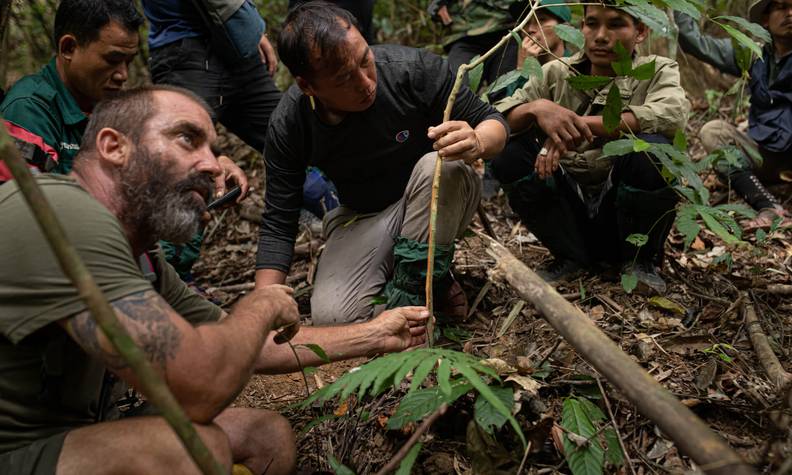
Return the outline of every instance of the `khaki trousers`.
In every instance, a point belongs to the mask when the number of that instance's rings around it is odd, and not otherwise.
[[[318,264],[311,301],[312,321],[318,325],[346,323],[368,320],[385,307],[373,301],[382,291],[393,272],[393,248],[395,239],[400,236],[420,242],[427,242],[432,181],[437,154],[431,153],[422,157],[414,167],[402,198],[379,213],[362,214],[342,205],[328,213],[324,219],[323,227],[326,243]],[[475,214],[481,196],[481,180],[471,167],[460,161],[443,162],[437,222],[436,244],[448,244],[462,236]]]

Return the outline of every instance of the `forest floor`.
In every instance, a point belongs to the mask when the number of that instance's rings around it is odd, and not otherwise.
[[[788,409],[762,369],[747,333],[742,308],[752,302],[777,355],[788,371],[792,346],[792,298],[769,293],[768,284],[792,284],[792,248],[788,231],[779,230],[764,236],[746,235],[749,245],[730,248],[707,230],[685,251],[682,238],[675,229],[666,243],[666,260],[662,273],[669,286],[664,301],[625,293],[620,284],[590,274],[557,288],[650,374],[689,407],[742,456],[764,473],[773,473],[792,452]],[[442,328],[441,346],[504,361],[517,373],[532,377],[538,388],[518,388],[518,421],[532,444],[527,456],[507,424],[492,437],[477,428],[473,420],[474,396],[463,396],[431,428],[412,473],[515,473],[525,455],[524,473],[569,473],[560,439],[563,402],[570,397],[588,399],[604,410],[608,401],[633,467],[607,465],[606,473],[684,473],[697,467],[620,393],[570,348],[530,304],[524,305],[516,291],[494,273],[495,261],[486,253],[484,241],[472,233],[458,243],[454,269],[471,303],[480,300],[468,319]],[[360,474],[376,472],[398,450],[416,428],[413,423],[396,432],[385,428],[404,391],[392,390],[377,398],[299,409],[293,406],[318,386],[327,384],[366,360],[360,359],[327,365],[305,378],[300,374],[254,377],[235,404],[277,410],[288,417],[298,434],[299,466],[306,473],[328,471],[327,458],[331,455]],[[253,281],[262,197],[263,164],[257,155],[230,137],[225,149],[246,169],[257,190],[241,206],[217,213],[207,228],[205,249],[196,270],[199,284],[224,305],[231,305]],[[532,269],[549,260],[549,254],[512,214],[502,193],[483,204],[499,241]],[[322,239],[303,228],[289,283],[296,288],[302,314],[309,319],[310,286]],[[710,176],[706,181],[721,200],[738,200]],[[774,188],[789,210],[792,189]],[[517,318],[502,332],[505,319],[515,310]],[[691,155],[702,156],[699,144],[692,140]],[[336,414],[318,424],[313,422],[325,414]],[[472,228],[483,231],[477,217]]]

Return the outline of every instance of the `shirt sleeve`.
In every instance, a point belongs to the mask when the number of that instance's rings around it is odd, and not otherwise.
[[[454,85],[455,77],[444,59],[434,54],[422,51],[420,56],[422,63],[413,76],[413,87],[422,102],[429,105],[429,111],[435,118],[435,124],[441,124],[447,102],[451,94]],[[495,108],[478,98],[466,85],[462,85],[458,93],[451,112],[451,120],[466,121],[471,127],[475,127],[485,120],[496,120],[501,123],[508,134],[509,128],[504,118]]]
[[[187,321],[194,325],[218,321],[222,313],[221,309],[189,288],[179,277],[175,270],[166,260],[161,249],[156,252],[157,265],[160,270],[159,277],[159,293],[172,308]]]
[[[55,169],[59,161],[59,157],[57,152],[58,122],[52,115],[48,106],[42,102],[31,97],[15,99],[5,105],[1,111],[7,130],[13,139],[20,153],[30,168],[43,173],[49,172]]]
[[[290,130],[285,120],[275,118],[271,122],[265,147],[264,157],[266,172],[265,206],[260,231],[256,265],[256,269],[274,269],[288,273],[292,258],[294,244],[297,232],[300,212],[303,202],[302,190],[305,179],[306,164],[293,147],[295,139],[289,135],[295,132]]]
[[[679,43],[682,50],[698,59],[711,65],[723,72],[737,76],[741,75],[740,69],[736,62],[734,46],[729,38],[717,38],[702,34],[699,26],[695,19],[685,13],[674,12],[674,18],[679,30]]]
[[[684,89],[681,87],[678,63],[666,59],[663,63],[659,63],[657,71],[648,87],[645,101],[640,105],[631,105],[626,108],[634,113],[639,122],[641,132],[651,134],[658,133],[672,138],[676,131],[685,127],[689,110],[689,103],[686,97]]]

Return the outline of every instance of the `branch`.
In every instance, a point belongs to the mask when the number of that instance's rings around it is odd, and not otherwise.
[[[400,463],[407,455],[412,447],[418,442],[420,438],[440,416],[444,414],[448,408],[448,404],[443,403],[436,411],[426,418],[407,441],[391,459],[388,463],[379,470],[375,475],[386,475],[396,470]]]
[[[732,449],[688,408],[681,404],[674,396],[628,356],[578,309],[573,306],[503,246],[483,235],[479,234],[489,245],[488,253],[495,258],[506,279],[524,299],[532,302],[548,323],[565,338],[574,349],[615,386],[621,390],[643,415],[657,424],[660,429],[670,437],[681,450],[689,456],[707,473],[718,475],[744,475],[756,473]]]
[[[792,375],[784,369],[772,349],[768,338],[764,332],[755,310],[753,301],[744,292],[742,295],[742,312],[744,316],[746,328],[758,359],[767,374],[767,375],[778,391],[784,391],[792,382]]]
[[[222,474],[226,471],[215,459],[199,437],[195,429],[162,379],[117,319],[114,311],[70,242],[53,210],[9,136],[4,126],[0,125],[0,157],[4,160],[14,177],[18,187],[56,256],[62,270],[72,282],[97,323],[116,350],[130,366],[139,379],[143,393],[162,413],[167,422],[171,425],[193,459],[204,474]]]

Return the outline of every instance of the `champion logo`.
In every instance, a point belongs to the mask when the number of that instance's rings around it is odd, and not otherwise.
[[[396,134],[395,138],[398,143],[403,143],[407,141],[409,137],[410,133],[409,130],[402,130]]]

